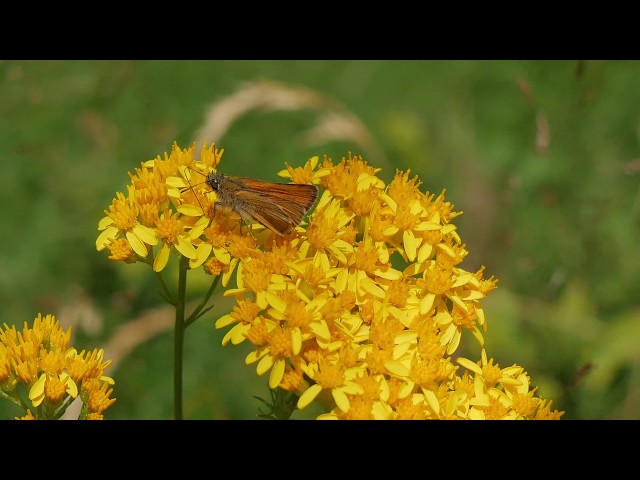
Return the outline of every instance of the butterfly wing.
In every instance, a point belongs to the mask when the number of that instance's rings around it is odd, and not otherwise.
[[[288,184],[260,181],[242,178],[243,187],[234,191],[236,198],[241,201],[237,204],[238,213],[244,218],[250,217],[276,233],[283,235],[290,233],[302,220],[307,211],[312,207],[316,199],[318,191],[316,185],[298,184]]]

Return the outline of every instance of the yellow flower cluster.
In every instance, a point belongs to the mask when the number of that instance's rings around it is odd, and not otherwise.
[[[186,149],[181,149],[174,143],[171,153],[142,163],[133,173],[129,173],[131,181],[127,188],[128,195],[118,192],[98,226],[100,233],[96,241],[97,251],[107,248],[111,252],[110,259],[128,262],[142,261],[152,263],[154,271],[159,272],[166,267],[171,253],[187,257],[191,268],[202,266],[212,275],[223,274],[223,285],[227,284],[235,266],[228,249],[231,242],[241,249],[244,244],[255,248],[255,244],[241,238],[240,224],[218,212],[215,222],[211,222],[212,205],[216,202],[216,193],[203,181],[208,173],[215,170],[223,154],[223,150],[217,150],[214,145],[202,149],[200,162],[194,162],[195,144]],[[194,184],[191,179],[193,172],[203,176]],[[157,252],[152,248],[158,245]]]
[[[58,419],[79,394],[83,404],[79,418],[88,419],[103,419],[103,412],[116,401],[110,397],[114,389],[109,387],[115,383],[112,379],[103,375],[105,369],[112,361],[103,362],[104,350],[98,350],[77,352],[75,348],[69,348],[71,327],[65,333],[54,316],[38,314],[31,328],[25,323],[22,331],[18,331],[15,326],[0,328],[0,396],[11,401],[25,410],[26,415],[22,419]],[[28,396],[28,402],[23,396],[23,392]]]
[[[232,327],[223,338],[223,345],[250,341],[256,348],[246,358],[247,364],[255,363],[258,375],[269,373],[269,385],[299,394],[298,408],[303,409],[316,400],[327,408],[319,418],[354,419],[515,419],[560,418],[563,412],[551,411],[551,404],[537,397],[525,369],[516,365],[502,369],[488,360],[484,348],[485,317],[480,301],[497,286],[494,278],[484,279],[483,269],[470,273],[459,266],[468,253],[451,221],[460,213],[441,195],[421,193],[419,180],[408,172],[398,172],[388,186],[376,176],[378,171],[351,154],[336,165],[326,155],[320,167],[318,157],[311,158],[303,168],[289,167],[279,174],[298,183],[317,183],[325,189],[307,225],[288,237],[266,237],[261,250],[242,243],[229,247],[237,259],[237,287],[224,292],[238,300],[233,312],[217,319],[216,328]],[[480,343],[482,359],[476,362],[463,358],[452,359],[466,330]]]
[[[97,250],[109,249],[111,260],[148,262],[157,273],[164,269],[172,253],[189,259],[189,268],[203,267],[208,274],[221,277],[224,288],[236,272],[236,286],[224,292],[238,301],[232,312],[217,319],[216,328],[231,327],[224,337],[223,345],[248,341],[256,347],[246,358],[247,364],[255,364],[259,376],[269,372],[269,386],[296,393],[300,410],[315,401],[327,406],[320,418],[357,419],[401,419],[560,418],[563,412],[551,411],[551,403],[538,397],[525,370],[517,365],[501,369],[484,351],[485,316],[480,303],[496,286],[495,278],[484,279],[484,268],[472,273],[459,267],[467,253],[452,221],[458,214],[444,196],[420,192],[420,181],[408,172],[398,172],[388,186],[377,176],[378,170],[351,154],[336,164],[328,158],[312,157],[304,167],[288,167],[279,174],[295,183],[316,184],[324,190],[307,224],[300,225],[290,234],[281,236],[255,223],[246,235],[243,219],[231,212],[212,208],[219,199],[206,180],[218,167],[224,150],[203,146],[199,162],[194,161],[194,146],[181,150],[175,143],[170,153],[142,163],[131,176],[126,196],[119,191],[98,226]],[[480,343],[481,359],[476,362],[454,357],[465,330]]]

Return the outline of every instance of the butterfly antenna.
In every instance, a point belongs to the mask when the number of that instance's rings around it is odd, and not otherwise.
[[[180,193],[183,193],[189,190],[193,191],[197,201],[203,212],[204,214],[204,209],[195,190],[194,189],[198,186],[204,183],[206,183],[206,179],[202,182],[199,183],[195,185],[191,185],[190,180],[185,174],[185,178],[186,178],[189,185],[189,187],[186,187],[180,190]],[[188,167],[184,167],[192,171],[194,171],[206,177],[205,175],[198,171],[190,168]]]

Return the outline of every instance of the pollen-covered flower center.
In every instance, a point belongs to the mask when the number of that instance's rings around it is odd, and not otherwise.
[[[130,244],[126,239],[122,238],[111,242],[107,246],[111,253],[109,258],[115,260],[126,260],[131,259],[134,253],[132,248]]]
[[[274,330],[270,336],[269,341],[270,350],[272,355],[277,358],[290,358],[293,354],[292,349],[290,332],[279,328]]]
[[[432,263],[425,271],[423,275],[423,279],[418,279],[416,283],[418,287],[436,295],[440,295],[446,293],[451,287],[454,281],[451,270],[445,270],[440,268],[436,265]]]
[[[499,381],[501,377],[501,368],[497,365],[493,365],[491,361],[490,363],[482,367],[482,375],[486,385],[490,388],[494,387]]]
[[[337,219],[329,216],[320,214],[313,217],[307,231],[307,236],[312,246],[319,250],[324,249],[333,243],[337,239],[338,223]]]
[[[289,304],[286,312],[287,320],[289,326],[294,327],[307,327],[311,323],[312,319],[312,312],[307,310],[303,302],[294,302]]]
[[[377,267],[377,263],[379,255],[378,250],[372,246],[366,246],[364,242],[360,242],[357,249],[354,252],[354,265],[357,270],[363,270],[369,274],[373,274]]]
[[[349,205],[355,214],[361,217],[367,216],[371,211],[378,197],[377,190],[373,185],[369,189],[356,191],[350,201]]]
[[[319,370],[315,376],[315,381],[324,389],[330,389],[338,387],[342,385],[344,381],[344,375],[340,363],[332,365],[327,359],[320,360]]]
[[[132,229],[136,222],[137,213],[137,209],[132,205],[128,201],[121,192],[117,192],[116,197],[109,208],[109,211],[104,212],[113,220],[114,226],[123,231],[128,231]]]
[[[539,403],[539,399],[535,398],[531,398],[534,392],[532,391],[527,394],[522,394],[518,393],[514,394],[512,401],[512,408],[519,414],[524,417],[527,417],[533,415]]]
[[[49,402],[53,403],[57,403],[61,400],[65,393],[66,386],[66,382],[63,383],[56,374],[55,376],[48,377],[45,383],[45,396]]]
[[[266,290],[269,285],[271,277],[271,273],[263,269],[257,267],[252,263],[245,264],[245,269],[243,273],[243,278],[245,285],[253,291],[258,292]]]
[[[252,324],[249,330],[246,334],[248,340],[255,345],[260,346],[266,345],[269,339],[269,334],[268,329],[263,317],[258,317]]]
[[[177,242],[179,236],[184,233],[181,223],[176,216],[168,214],[170,212],[166,212],[156,223],[157,235],[168,243],[173,244]]]

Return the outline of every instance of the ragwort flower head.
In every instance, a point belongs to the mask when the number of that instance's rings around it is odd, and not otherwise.
[[[249,255],[256,247],[256,237],[263,243],[270,240],[267,232],[258,237],[244,235],[241,221],[236,215],[213,208],[218,199],[216,192],[207,183],[208,175],[215,172],[224,152],[213,145],[203,146],[198,162],[194,158],[195,144],[182,150],[175,142],[170,152],[143,163],[133,173],[129,173],[130,183],[126,188],[127,195],[118,192],[98,224],[99,235],[96,240],[96,250],[108,249],[111,253],[109,259],[130,263],[141,261],[152,265],[154,271],[159,272],[166,267],[172,255],[188,258],[190,269],[201,267],[210,275],[222,275],[222,285],[227,285],[238,264],[238,258]]]
[[[460,213],[446,200],[444,191],[437,195],[420,191],[421,181],[409,172],[397,172],[388,186],[375,175],[379,172],[358,156],[349,155],[336,164],[325,155],[323,162],[313,156],[303,168],[286,167],[279,175],[297,181],[317,184],[325,189],[308,221],[291,236],[262,243],[238,255],[236,286],[224,292],[238,301],[232,312],[217,319],[216,328],[230,327],[223,339],[223,345],[249,342],[255,347],[246,358],[246,364],[255,364],[258,375],[269,374],[269,388],[281,388],[299,395],[298,409],[318,401],[326,410],[319,418],[356,419],[406,419],[559,418],[563,412],[551,411],[551,404],[537,397],[523,368],[516,365],[502,369],[487,360],[484,348],[485,316],[480,302],[497,286],[496,278],[484,278],[484,267],[473,273],[460,267],[468,252],[452,222]],[[476,339],[483,354],[479,362],[451,358],[464,338]]]
[[[104,375],[104,370],[112,361],[103,361],[104,353],[102,349],[95,349],[91,352],[82,351],[79,355],[74,348],[70,347],[71,329],[63,331],[54,315],[37,315],[31,328],[25,321],[22,331],[17,330],[15,326],[0,327],[0,395],[23,408],[25,412],[23,419],[52,419],[59,418],[74,399],[80,395],[84,405],[79,418],[88,418],[100,414],[115,402],[115,398],[108,398],[114,390],[105,391],[107,387],[114,384],[113,379]],[[102,392],[101,402],[90,403],[91,391],[89,384]],[[26,404],[24,398],[29,398]]]

